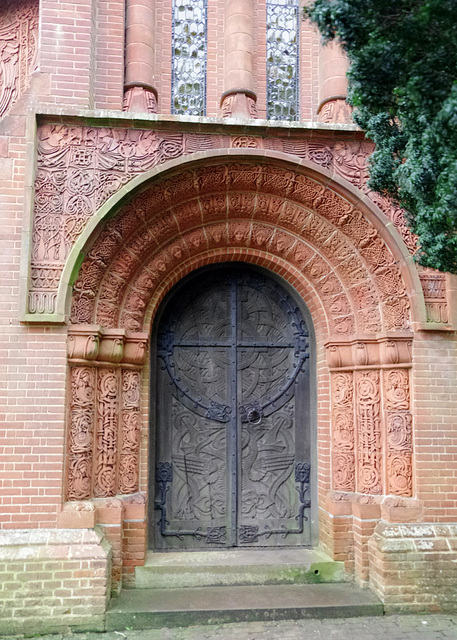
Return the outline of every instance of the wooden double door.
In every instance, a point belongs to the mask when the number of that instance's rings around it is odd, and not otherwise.
[[[262,272],[243,266],[233,264],[201,270],[178,286],[168,302],[160,323],[157,340],[155,481],[154,548],[159,549],[204,549],[239,546],[254,547],[310,545],[310,520],[309,342],[307,329],[301,312],[282,286]]]

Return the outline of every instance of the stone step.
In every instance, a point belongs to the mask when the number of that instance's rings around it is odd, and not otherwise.
[[[136,588],[163,589],[212,586],[294,584],[338,582],[344,581],[344,563],[333,561],[321,551],[316,549],[283,549],[257,550],[233,549],[233,550],[198,552],[179,552],[159,553],[149,552],[144,566],[136,568]]]
[[[383,615],[383,605],[371,591],[361,589],[352,584],[316,584],[294,585],[213,587],[174,589],[137,589],[123,590],[120,597],[112,600],[106,618],[107,631],[172,627],[235,622],[288,620],[308,618],[327,618]]]

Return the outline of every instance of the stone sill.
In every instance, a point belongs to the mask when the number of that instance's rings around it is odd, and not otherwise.
[[[41,122],[71,122],[84,123],[95,126],[129,126],[133,128],[177,131],[177,130],[197,132],[218,132],[228,134],[227,129],[232,129],[234,134],[244,133],[251,135],[286,135],[295,137],[301,134],[321,136],[326,135],[365,138],[364,132],[355,124],[343,124],[335,123],[327,124],[315,121],[275,121],[256,119],[246,120],[238,118],[205,117],[164,114],[150,114],[126,112],[115,110],[99,110],[73,109],[67,106],[63,108],[40,106],[35,112],[37,119]]]

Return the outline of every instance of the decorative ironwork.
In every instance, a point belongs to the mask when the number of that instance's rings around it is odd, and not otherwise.
[[[298,0],[267,0],[267,118],[271,120],[297,120],[299,113],[299,92],[298,88],[299,72],[299,13]]]
[[[236,266],[218,268],[198,282],[191,278],[180,290],[164,314],[158,337],[158,417],[162,424],[157,445],[158,460],[168,460],[169,467],[160,467],[157,472],[158,496],[156,507],[160,512],[157,542],[159,548],[196,547],[208,544],[263,544],[271,538],[270,544],[308,544],[309,537],[304,510],[311,504],[305,495],[309,486],[309,464],[301,462],[295,467],[295,461],[309,457],[303,431],[308,425],[308,404],[298,400],[308,377],[304,374],[309,356],[308,333],[300,311],[279,284],[259,273],[246,271]],[[293,542],[289,542],[289,534],[305,534],[294,536]]]
[[[300,462],[295,465],[295,480],[298,485],[299,499],[300,503],[298,515],[294,518],[299,522],[297,528],[289,529],[285,526],[275,529],[269,528],[268,524],[263,531],[259,531],[259,526],[243,526],[239,527],[239,541],[244,544],[249,543],[258,542],[259,538],[264,537],[267,539],[276,534],[285,539],[288,535],[295,534],[302,534],[304,531],[304,523],[308,520],[304,510],[311,507],[311,500],[305,497],[309,489],[310,471],[310,463]]]
[[[173,477],[171,464],[167,462],[159,462],[156,469],[156,479],[158,486],[159,497],[155,502],[155,509],[160,511],[159,523],[161,536],[174,536],[181,540],[186,536],[193,536],[199,540],[204,539],[207,544],[226,544],[226,527],[208,527],[205,535],[201,527],[191,530],[181,528],[174,530],[167,529],[168,524],[166,502],[168,493]],[[300,503],[298,515],[294,518],[298,521],[298,527],[289,530],[286,526],[277,529],[273,529],[266,526],[263,531],[259,531],[259,525],[242,525],[238,527],[238,544],[246,544],[258,542],[261,537],[269,538],[273,535],[278,534],[284,539],[290,534],[302,534],[304,530],[304,522],[308,520],[304,510],[311,507],[311,501],[305,497],[309,489],[310,471],[310,464],[306,462],[300,462],[295,464],[295,481],[298,485],[299,499]]]
[[[160,517],[158,523],[160,528],[160,532],[163,537],[176,537],[181,540],[186,536],[192,536],[200,540],[204,539],[207,544],[224,544],[226,540],[226,527],[207,527],[206,535],[201,526],[191,530],[180,528],[176,530],[166,529],[169,522],[167,519],[167,496],[173,478],[172,467],[171,463],[165,462],[159,462],[156,468],[156,479],[158,487],[158,498],[155,502],[155,509],[160,511]]]
[[[172,113],[179,114],[201,116],[205,115],[206,93],[207,26],[207,0],[173,0],[172,82]]]
[[[267,279],[257,276],[248,281],[247,286],[271,297],[278,305],[294,330],[292,340],[287,342],[283,339],[279,342],[262,339],[242,338],[237,340],[236,348],[241,349],[259,348],[264,349],[274,349],[293,350],[294,360],[289,372],[284,377],[283,384],[279,385],[275,393],[266,396],[261,403],[257,400],[240,406],[239,410],[242,422],[259,423],[264,416],[268,416],[286,403],[293,396],[293,387],[309,356],[308,332],[298,308],[294,305],[290,297],[284,294],[278,286]],[[177,313],[170,319],[170,325],[160,332],[158,339],[158,354],[170,376],[170,381],[179,391],[180,399],[189,403],[192,408],[201,410],[204,417],[223,423],[230,421],[232,409],[227,405],[203,397],[201,391],[186,385],[180,375],[174,357],[176,347],[189,348],[197,346],[214,349],[218,347],[225,348],[232,346],[229,338],[184,339],[176,332]],[[237,308],[235,305],[231,310],[230,323],[236,322]]]

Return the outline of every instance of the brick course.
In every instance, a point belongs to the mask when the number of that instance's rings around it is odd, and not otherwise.
[[[30,530],[24,529],[15,532],[0,531],[0,633],[5,635],[46,633],[57,632],[70,627],[76,630],[103,630],[105,611],[110,592],[111,558],[111,549],[100,530],[54,530],[50,529]]]

